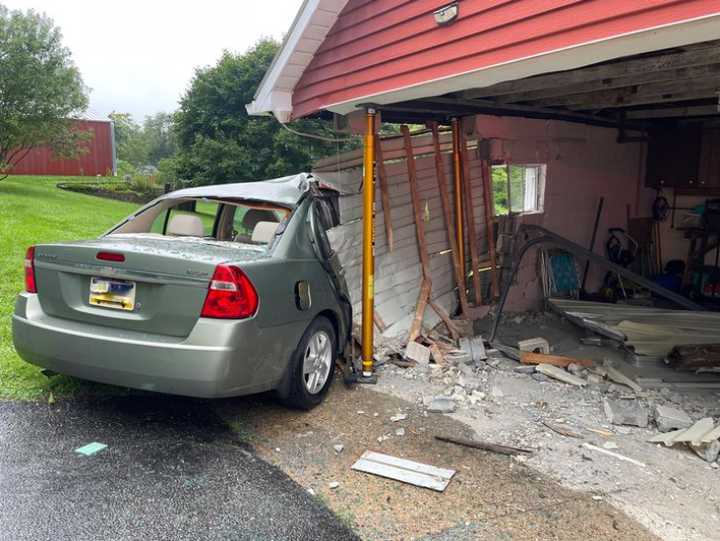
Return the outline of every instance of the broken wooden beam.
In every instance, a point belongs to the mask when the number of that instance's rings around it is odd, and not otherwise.
[[[532,351],[522,351],[520,355],[520,361],[524,364],[547,364],[563,368],[567,368],[570,364],[574,364],[585,367],[589,367],[593,366],[593,361],[585,359],[578,359],[570,357],[531,352]]]
[[[408,342],[414,342],[419,336],[422,329],[422,323],[424,316],[425,310],[429,300],[431,289],[431,282],[429,278],[424,278],[419,293],[417,302],[415,315],[410,328],[408,336]]]
[[[695,371],[700,369],[715,368],[720,368],[720,344],[679,345],[673,348],[667,358],[669,365],[676,370],[683,371]]]
[[[446,436],[436,435],[435,439],[445,442],[467,447],[483,450],[505,455],[532,454],[532,450],[493,443]]]
[[[457,326],[450,317],[448,313],[444,308],[434,301],[430,300],[429,303],[431,307],[436,313],[440,318],[446,326],[451,335],[453,340],[457,341],[459,338],[461,333]]]

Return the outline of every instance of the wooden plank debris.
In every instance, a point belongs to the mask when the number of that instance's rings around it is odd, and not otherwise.
[[[445,442],[492,452],[505,455],[523,455],[532,454],[532,450],[497,444],[475,440],[438,435],[436,435],[434,439]]]
[[[574,364],[585,367],[589,367],[593,366],[593,361],[585,359],[578,359],[570,357],[537,353],[530,351],[521,351],[520,355],[520,359],[523,364],[545,364],[563,368],[567,368],[570,364]]]
[[[605,361],[604,367],[607,373],[606,377],[612,381],[626,386],[630,388],[637,393],[642,392],[642,387],[636,382],[617,368],[611,364]]]
[[[430,299],[429,303],[432,308],[440,318],[446,326],[451,335],[453,340],[456,341],[459,339],[461,333],[456,324],[450,317],[446,310],[441,306]]]
[[[361,457],[350,467],[354,470],[372,474],[440,492],[443,492],[456,472],[451,469],[438,468],[434,466],[371,451],[365,451]]]
[[[694,371],[704,368],[720,368],[720,343],[704,344],[681,345],[674,347],[667,357],[668,364],[676,370],[685,371]]]
[[[569,428],[559,424],[548,421],[543,421],[542,424],[549,429],[561,435],[568,437],[577,438],[579,439],[583,437],[581,434]]]
[[[583,379],[576,376],[556,366],[548,364],[538,364],[536,367],[536,371],[554,379],[576,386],[586,386],[587,382]]]

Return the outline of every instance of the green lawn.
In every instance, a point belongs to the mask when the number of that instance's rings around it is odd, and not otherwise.
[[[71,179],[58,177],[14,176],[0,182],[0,398],[37,399],[53,394],[67,394],[77,391],[82,384],[72,378],[59,376],[49,380],[40,373],[40,369],[22,361],[14,351],[11,335],[11,318],[16,294],[23,288],[23,259],[26,248],[32,244],[96,237],[138,207],[137,205],[60,190],[55,187],[56,183]]]

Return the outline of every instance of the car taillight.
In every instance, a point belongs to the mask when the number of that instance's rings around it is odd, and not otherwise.
[[[24,261],[25,290],[30,293],[37,293],[37,286],[35,274],[34,261],[34,246],[32,246],[27,249]]]
[[[101,260],[115,262],[124,262],[125,258],[124,254],[120,253],[112,252],[101,252],[96,253],[96,259]]]
[[[258,304],[257,292],[247,276],[238,267],[227,265],[218,265],[213,274],[201,314],[202,317],[226,319],[238,319],[251,317],[255,314]]]

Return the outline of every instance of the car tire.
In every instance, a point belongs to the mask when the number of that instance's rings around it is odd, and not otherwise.
[[[306,330],[301,339],[297,348],[293,354],[289,367],[288,393],[281,401],[287,406],[299,409],[309,410],[320,404],[324,399],[332,382],[337,353],[337,340],[334,326],[327,318],[320,316],[313,321]]]

